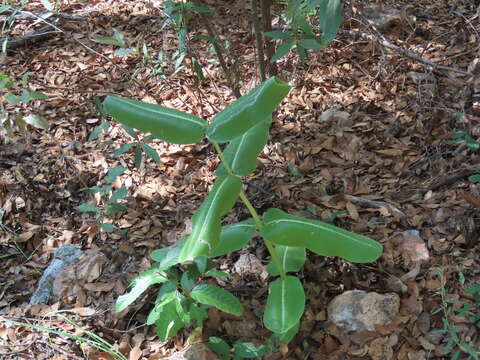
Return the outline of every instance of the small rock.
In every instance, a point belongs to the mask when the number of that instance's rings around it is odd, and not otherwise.
[[[187,350],[175,353],[171,356],[164,360],[219,360],[220,358],[214,353],[204,344],[195,344],[188,348]]]
[[[371,331],[375,331],[375,325],[385,325],[392,321],[399,312],[400,298],[396,293],[380,294],[374,292],[368,293],[364,291],[356,290],[352,290],[339,295],[332,300],[328,306],[328,319],[346,333],[366,330]]]
[[[45,270],[39,282],[37,289],[30,299],[30,304],[34,305],[47,304],[52,294],[53,283],[55,279],[61,271],[79,257],[82,253],[82,251],[72,244],[67,244],[62,246],[55,251],[54,258],[50,264]]]

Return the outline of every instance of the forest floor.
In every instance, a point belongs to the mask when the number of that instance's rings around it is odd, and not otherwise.
[[[310,254],[300,275],[307,294],[307,308],[297,338],[267,359],[450,359],[461,346],[478,356],[480,341],[478,315],[480,308],[480,188],[467,178],[475,173],[480,160],[475,139],[480,136],[480,109],[475,106],[475,92],[479,90],[480,68],[473,66],[480,56],[479,11],[470,0],[455,1],[426,1],[384,1],[385,9],[400,9],[400,16],[380,32],[363,20],[359,2],[345,3],[346,14],[342,29],[372,33],[435,63],[477,74],[471,77],[455,72],[435,69],[372,41],[341,33],[324,51],[313,51],[305,62],[292,52],[278,62],[279,76],[293,87],[274,117],[269,142],[260,156],[258,170],[246,180],[246,191],[260,212],[273,207],[319,220],[335,216],[335,225],[377,240],[384,245],[384,253],[376,263],[356,264]],[[29,89],[44,92],[49,98],[15,106],[2,102],[6,113],[37,114],[49,121],[48,131],[32,127],[0,137],[0,317],[81,335],[90,330],[118,347],[131,359],[159,359],[185,347],[192,328],[185,329],[170,341],[160,342],[145,321],[153,296],[145,296],[125,311],[116,315],[112,307],[134,276],[151,265],[148,255],[155,249],[171,245],[191,229],[191,217],[212,184],[218,161],[212,148],[206,142],[186,146],[170,145],[154,139],[148,143],[161,157],[160,163],[145,158],[139,170],[135,168],[133,150],[115,158],[113,152],[132,138],[115,122],[94,141],[87,142],[90,133],[103,122],[94,105],[93,97],[112,93],[182,110],[208,119],[235,100],[206,40],[191,37],[191,48],[206,75],[200,84],[187,58],[183,69],[175,73],[171,56],[177,48],[176,34],[169,28],[162,29],[161,1],[70,0],[60,11],[83,19],[62,18],[55,24],[61,32],[13,51],[2,60],[1,71],[20,83],[21,76],[30,71]],[[259,343],[266,342],[270,334],[262,325],[260,310],[266,299],[265,279],[255,266],[268,263],[268,252],[256,238],[247,248],[219,259],[220,268],[234,277],[223,285],[239,297],[247,312],[241,319],[212,311],[201,336],[220,336],[229,341],[241,338]],[[339,339],[328,331],[326,306],[337,294],[354,289],[400,295],[400,312],[392,322],[360,345],[349,339]],[[63,300],[47,306],[27,304],[55,250],[65,243],[103,252],[108,258],[105,271],[110,275],[79,289]],[[110,359],[109,355],[64,337],[7,322],[0,322],[0,359]],[[257,85],[254,43],[248,13],[237,2],[207,1],[216,10],[210,20],[223,40],[229,40],[228,63],[235,63],[243,94]],[[82,189],[100,184],[110,168],[118,165],[129,168],[114,184],[128,187],[128,209],[113,220],[123,232],[101,233],[94,218],[73,208],[94,198]],[[112,35],[115,27],[130,45],[139,47],[139,53],[115,56],[116,47],[93,42],[92,38]],[[30,18],[20,18],[13,24],[11,38],[42,26]],[[247,218],[247,210],[239,202],[224,221],[229,223]],[[459,144],[447,143],[456,131],[465,131],[473,140]],[[40,1],[29,1],[25,9],[39,15],[44,10]],[[207,35],[200,22],[191,19],[192,35]],[[246,253],[253,268],[236,264]],[[82,331],[60,318],[59,312],[78,323]],[[149,62],[142,52],[143,43],[152,55]],[[443,305],[450,307],[449,315],[436,311]],[[449,337],[455,340],[451,350],[445,347]],[[438,338],[431,334],[448,327]],[[160,50],[166,57],[155,63]]]

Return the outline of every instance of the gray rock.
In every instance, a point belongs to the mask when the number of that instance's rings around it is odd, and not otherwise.
[[[374,292],[368,293],[364,291],[356,290],[352,290],[337,296],[328,304],[328,319],[340,329],[346,333],[366,330],[371,331],[375,331],[375,325],[385,325],[392,321],[399,312],[400,298],[396,293],[380,294]]]
[[[43,304],[47,304],[52,294],[52,289],[55,278],[61,271],[64,267],[68,265],[78,258],[82,253],[82,251],[72,244],[67,244],[62,246],[55,251],[54,258],[47,268],[45,270],[39,282],[37,289],[30,299],[30,304],[34,305]]]

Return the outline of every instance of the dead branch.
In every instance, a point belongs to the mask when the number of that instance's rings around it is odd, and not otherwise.
[[[61,33],[62,32],[53,28],[49,25],[48,25],[38,29],[40,30],[30,32],[23,36],[11,39],[7,39],[7,49],[9,50],[17,48],[24,46],[27,46],[27,44],[40,41],[49,37],[52,35]],[[5,40],[5,38],[0,38],[0,43],[3,43]]]
[[[424,58],[396,45],[395,45],[388,41],[372,34],[361,32],[349,30],[341,30],[340,33],[348,35],[378,42],[381,45],[387,48],[394,50],[399,53],[403,55],[412,59],[430,66],[435,69],[439,70],[450,71],[461,74],[467,76],[472,76],[472,74],[468,72],[455,68],[447,66],[440,65],[434,62]]]

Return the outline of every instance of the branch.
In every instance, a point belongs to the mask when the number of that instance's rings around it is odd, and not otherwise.
[[[412,59],[430,66],[438,70],[450,71],[461,74],[467,76],[474,76],[470,73],[456,68],[440,65],[434,62],[424,58],[396,45],[395,45],[388,41],[372,34],[371,34],[349,30],[340,30],[340,33],[357,37],[360,37],[367,40],[372,40],[377,42],[385,47],[396,51],[403,55]]]

